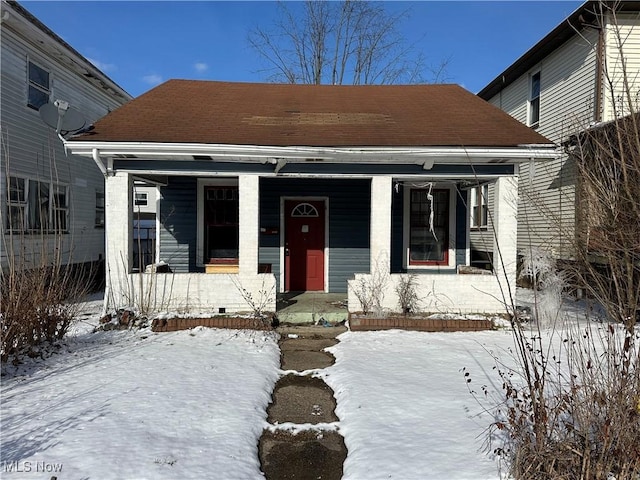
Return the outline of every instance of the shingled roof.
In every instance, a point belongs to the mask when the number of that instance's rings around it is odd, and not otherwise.
[[[432,146],[509,147],[528,144],[550,144],[549,140],[514,119],[507,114],[457,85],[349,86],[240,83],[184,80],[170,80],[135,99],[96,122],[93,131],[73,139],[76,141],[109,142],[142,142],[286,146],[353,147],[428,147]]]

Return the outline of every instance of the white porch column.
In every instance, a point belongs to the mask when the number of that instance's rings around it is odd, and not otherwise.
[[[506,298],[507,306],[511,306],[512,299],[508,298],[509,293],[515,297],[517,260],[517,216],[518,194],[518,176],[513,176],[499,177],[495,184],[494,197],[493,225],[495,230],[493,253],[493,259],[494,269],[498,280],[503,285],[502,289]]]
[[[119,296],[126,295],[129,290],[127,279],[127,274],[131,272],[132,262],[133,228],[132,185],[131,176],[127,173],[116,172],[116,174],[105,179],[105,219],[106,287],[111,294],[105,294],[105,301],[112,297],[117,303]],[[113,305],[118,307],[123,305]]]
[[[239,271],[240,275],[256,275],[258,271],[259,224],[259,177],[256,175],[239,175]]]
[[[382,176],[377,176],[372,178],[371,185],[371,210],[370,243],[371,269],[372,273],[376,267],[386,273],[390,272],[391,235],[392,193],[392,177]]]

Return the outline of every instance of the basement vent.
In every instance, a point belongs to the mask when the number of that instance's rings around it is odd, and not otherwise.
[[[212,160],[212,157],[208,155],[193,155],[193,159],[196,160]]]

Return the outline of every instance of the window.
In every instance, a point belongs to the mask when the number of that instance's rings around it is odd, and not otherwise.
[[[25,230],[26,220],[27,198],[27,180],[19,177],[8,177],[8,192],[7,219],[6,226],[8,230],[21,231]]]
[[[96,191],[95,219],[95,228],[103,228],[105,225],[105,196],[104,192]]]
[[[50,76],[48,71],[29,61],[28,64],[28,96],[27,105],[31,108],[37,110],[44,104],[48,103],[50,95]]]
[[[27,228],[30,230],[45,231],[49,230],[50,196],[50,185],[45,182],[30,180],[28,194],[28,223]]]
[[[448,265],[449,259],[450,194],[450,189],[411,189],[409,193],[409,239],[408,254],[408,265]]]
[[[539,71],[530,76],[530,93],[528,105],[529,122],[529,126],[535,127],[538,126],[540,117],[540,107],[541,77]]]
[[[52,189],[52,229],[57,232],[64,232],[68,230],[68,202],[67,187],[59,185],[55,185]]]
[[[8,186],[8,201],[7,228],[14,231],[63,232],[68,231],[68,187],[60,185],[53,185],[47,182],[26,179],[19,177],[9,177]]]
[[[136,192],[134,195],[134,205],[137,206],[147,206],[148,204],[148,194],[145,192],[140,193]]]
[[[486,228],[488,224],[488,184],[485,184],[474,187],[470,189],[470,206],[471,220],[470,224],[472,228]]]
[[[219,186],[205,186],[203,203],[204,211],[204,254],[203,263],[237,263],[239,244],[239,199],[237,186]]]

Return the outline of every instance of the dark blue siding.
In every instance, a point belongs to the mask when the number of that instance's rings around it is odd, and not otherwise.
[[[190,272],[198,271],[196,266],[197,206],[197,181],[195,177],[171,177],[167,186],[162,187],[160,193],[160,260],[167,262],[174,272]]]
[[[294,179],[278,178],[260,179],[260,228],[280,228],[280,197],[329,197],[329,292],[346,292],[348,279],[352,278],[355,272],[368,272],[370,268],[369,255],[370,191],[370,180]],[[280,275],[280,236],[285,233],[280,231],[278,235],[260,234],[259,263],[270,263],[274,274]]]

